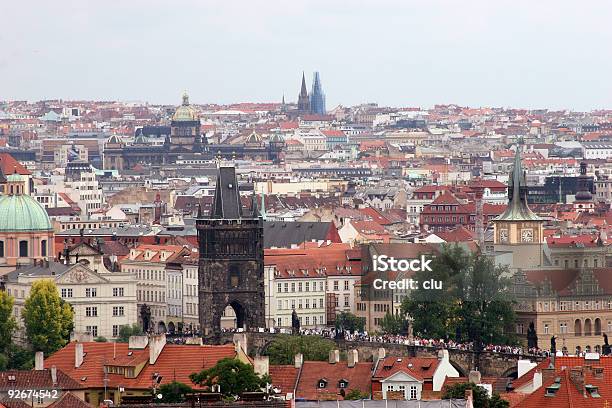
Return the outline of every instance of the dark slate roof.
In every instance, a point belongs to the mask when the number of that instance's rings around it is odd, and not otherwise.
[[[283,248],[290,248],[292,244],[298,245],[306,241],[319,240],[325,240],[331,228],[335,228],[332,222],[270,222],[266,221],[264,224],[264,248],[270,248],[274,247]]]
[[[18,276],[22,275],[35,276],[49,276],[60,275],[74,265],[67,265],[58,262],[50,261],[47,266],[47,263],[25,266],[18,268],[6,275],[7,277],[7,281],[17,281]]]
[[[220,167],[216,187],[215,198],[213,204],[213,210],[212,214],[214,218],[231,219],[238,219],[242,218],[242,209],[236,176],[234,167]]]

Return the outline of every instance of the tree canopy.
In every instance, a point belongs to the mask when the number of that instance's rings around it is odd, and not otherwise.
[[[443,246],[440,253],[431,263],[431,271],[417,272],[414,278],[420,282],[433,279],[443,282],[442,289],[425,289],[421,286],[412,292],[402,303],[402,310],[413,319],[413,333],[418,336],[429,338],[453,338],[458,341],[468,341],[480,345],[487,342],[508,344],[515,342],[514,336],[505,329],[510,327],[515,317],[512,299],[507,290],[509,283],[507,268],[496,265],[491,258],[481,254],[469,254],[456,244]]]
[[[407,325],[408,323],[406,315],[403,313],[396,315],[392,314],[388,311],[383,318],[380,325],[382,332],[386,334],[397,335],[401,334],[405,334],[407,330]]]
[[[252,365],[246,364],[235,358],[225,358],[217,362],[215,366],[190,375],[190,378],[194,384],[210,387],[215,384],[220,386],[220,391],[223,396],[232,398],[244,392],[250,392],[259,391],[266,386],[266,383],[271,383],[269,375],[261,376],[255,373]]]
[[[0,354],[6,353],[12,342],[12,336],[17,327],[17,323],[13,313],[14,298],[6,293],[5,291],[0,291]]]
[[[465,391],[469,389],[473,391],[472,392],[474,403],[474,407],[481,408],[509,408],[509,402],[503,399],[497,394],[495,394],[491,397],[489,397],[487,391],[483,388],[473,383],[457,383],[450,386],[445,387],[443,399],[461,399],[465,398]]]
[[[275,335],[273,342],[268,346],[266,354],[269,356],[271,364],[293,364],[295,355],[299,353],[303,354],[305,361],[324,361],[328,359],[330,351],[336,348],[334,341],[317,336],[304,336],[282,335]]]
[[[160,386],[156,393],[163,395],[159,403],[181,403],[185,401],[185,394],[193,392],[192,388],[186,384],[176,381],[169,382],[171,383],[164,384]]]
[[[353,332],[357,331],[360,332],[364,331],[365,325],[365,318],[357,316],[349,312],[340,312],[336,317],[335,326],[337,330],[345,330]]]
[[[134,336],[143,335],[144,333],[142,329],[138,324],[135,323],[131,325],[124,325],[120,327],[117,339],[116,340],[117,342],[126,343],[129,341],[129,336]]]
[[[35,351],[42,351],[47,355],[51,354],[64,346],[68,342],[73,326],[73,320],[74,314],[71,306],[60,297],[56,286],[54,282],[50,280],[40,280],[33,283],[29,297],[26,299],[22,315],[25,325],[27,338]]]

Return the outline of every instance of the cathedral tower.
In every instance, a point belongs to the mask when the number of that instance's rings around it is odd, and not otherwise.
[[[303,75],[300,94],[299,93],[298,100],[298,109],[299,113],[310,113],[311,108],[310,107],[310,99],[307,91],[305,77],[304,72]]]

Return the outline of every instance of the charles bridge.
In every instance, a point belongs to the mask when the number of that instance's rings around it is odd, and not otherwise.
[[[458,370],[461,375],[467,377],[470,371],[478,369],[482,376],[493,377],[516,377],[518,360],[527,359],[538,363],[546,358],[542,356],[526,355],[485,351],[478,353],[473,350],[448,349],[451,364]],[[439,349],[434,347],[408,345],[397,343],[332,340],[337,344],[337,348],[344,355],[355,348],[358,352],[359,361],[374,361],[380,348],[384,348],[387,356],[403,357],[407,356],[416,357],[437,357]],[[248,332],[240,333],[226,332],[221,334],[216,342],[223,344],[239,341],[244,345],[246,341],[246,349],[249,355],[266,355],[267,349],[278,334],[263,332]]]

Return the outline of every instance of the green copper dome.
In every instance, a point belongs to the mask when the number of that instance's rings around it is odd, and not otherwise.
[[[2,195],[0,198],[0,232],[19,232],[42,231],[49,231],[53,229],[46,211],[36,200],[27,195]]]

